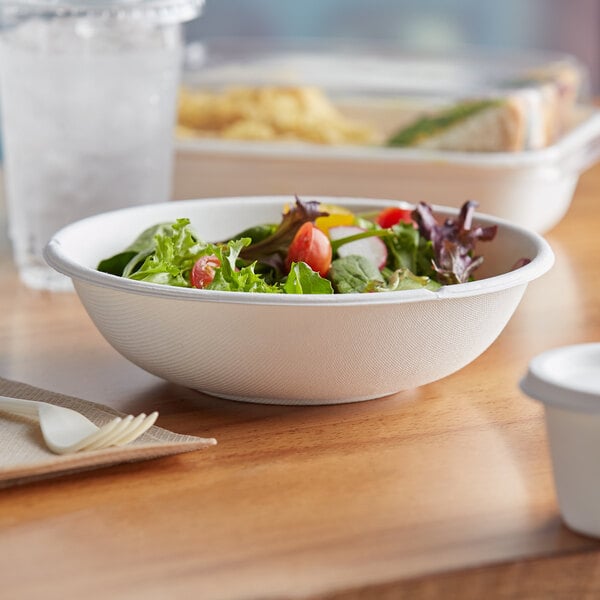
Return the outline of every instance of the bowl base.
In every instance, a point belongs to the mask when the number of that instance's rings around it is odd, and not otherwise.
[[[305,398],[283,398],[242,396],[219,393],[201,389],[196,389],[199,393],[222,399],[238,402],[260,404],[298,406],[315,406],[332,405],[347,404],[367,401],[385,397],[398,392],[393,392],[350,398],[317,399]]]

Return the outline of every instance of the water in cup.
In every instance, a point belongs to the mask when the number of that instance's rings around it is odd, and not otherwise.
[[[69,9],[53,12],[50,3],[32,3],[38,8],[25,10],[31,3],[13,2],[22,9],[4,20],[0,40],[0,90],[2,94],[2,126],[8,223],[14,258],[22,280],[33,289],[69,289],[71,281],[47,267],[42,255],[43,249],[52,234],[68,223],[93,214],[123,207],[169,200],[172,174],[172,142],[182,51],[180,19],[172,17],[166,20],[152,11],[154,0],[135,0],[121,3],[107,0],[93,4],[96,12],[89,12],[83,2],[68,4]],[[112,11],[120,3],[124,8]]]

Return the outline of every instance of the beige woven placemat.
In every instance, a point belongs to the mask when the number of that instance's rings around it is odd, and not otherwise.
[[[133,443],[122,447],[109,448],[104,450],[77,453],[68,455],[57,455],[48,450],[43,440],[38,423],[33,420],[0,412],[0,489],[9,486],[83,470],[88,470],[126,462],[132,462],[192,451],[216,444],[217,440],[177,434],[156,426],[152,427]],[[125,416],[112,408],[9,380],[0,377],[0,395],[25,399],[41,401],[73,409],[81,413],[99,426],[108,422],[116,416]]]

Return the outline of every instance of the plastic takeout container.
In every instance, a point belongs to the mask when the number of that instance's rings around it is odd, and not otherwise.
[[[187,216],[198,236],[206,241],[227,239],[254,225],[279,222],[284,205],[294,201],[291,196],[223,198],[173,202],[108,213],[77,222],[57,233],[47,247],[45,257],[50,265],[73,280],[76,291],[99,331],[123,356],[148,371],[166,379],[216,396],[243,401],[283,404],[331,404],[366,400],[421,386],[451,374],[474,360],[497,338],[516,309],[529,282],[543,275],[554,263],[551,248],[537,233],[476,213],[474,222],[500,225],[494,242],[479,244],[476,251],[485,257],[476,281],[444,287],[435,292],[421,289],[399,292],[317,295],[243,293],[175,287],[131,280],[96,271],[99,261],[124,249],[145,227]],[[347,198],[320,198],[324,203],[341,205],[358,212],[370,212],[398,203]],[[454,209],[435,207],[439,217],[458,214]],[[532,261],[513,269],[522,257]]]
[[[126,20],[140,20],[165,24],[170,23],[180,23],[193,19],[200,13],[204,0],[3,0],[0,6],[0,16],[5,24],[25,18],[37,17],[44,18],[78,18],[87,17]]]
[[[543,403],[558,502],[565,523],[576,532],[600,538],[600,343],[589,343],[552,349],[534,358],[531,362],[527,373],[521,382],[521,388],[529,396]]]
[[[346,117],[363,119],[388,136],[410,114],[465,99],[527,97],[531,116],[527,127],[542,129],[545,117],[535,110],[547,92],[547,86],[527,80],[528,74],[558,65],[566,66],[578,85],[568,93],[572,95],[568,116],[552,142],[521,151],[498,151],[488,152],[412,147],[386,147],[382,145],[325,145],[293,140],[250,141],[206,135],[180,135],[177,140],[175,197],[186,198],[259,194],[345,195],[401,199],[412,203],[420,200],[459,208],[468,198],[479,202],[480,210],[543,233],[557,224],[568,210],[580,175],[600,157],[600,114],[589,102],[587,69],[569,56],[543,53],[536,54],[475,52],[446,57],[409,54],[393,47],[370,44],[345,46],[313,42],[265,45],[240,41],[214,40],[189,48],[184,83],[191,90],[220,90],[242,86],[306,86],[319,88]]]

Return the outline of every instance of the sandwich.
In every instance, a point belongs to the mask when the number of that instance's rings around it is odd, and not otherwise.
[[[474,152],[510,152],[543,149],[555,142],[570,125],[581,83],[579,71],[569,63],[560,63],[528,74],[526,78],[518,82],[512,82],[506,93],[493,96],[465,99],[437,109],[424,110],[413,120],[392,134],[387,140],[387,145],[394,147],[409,147],[436,150]]]

